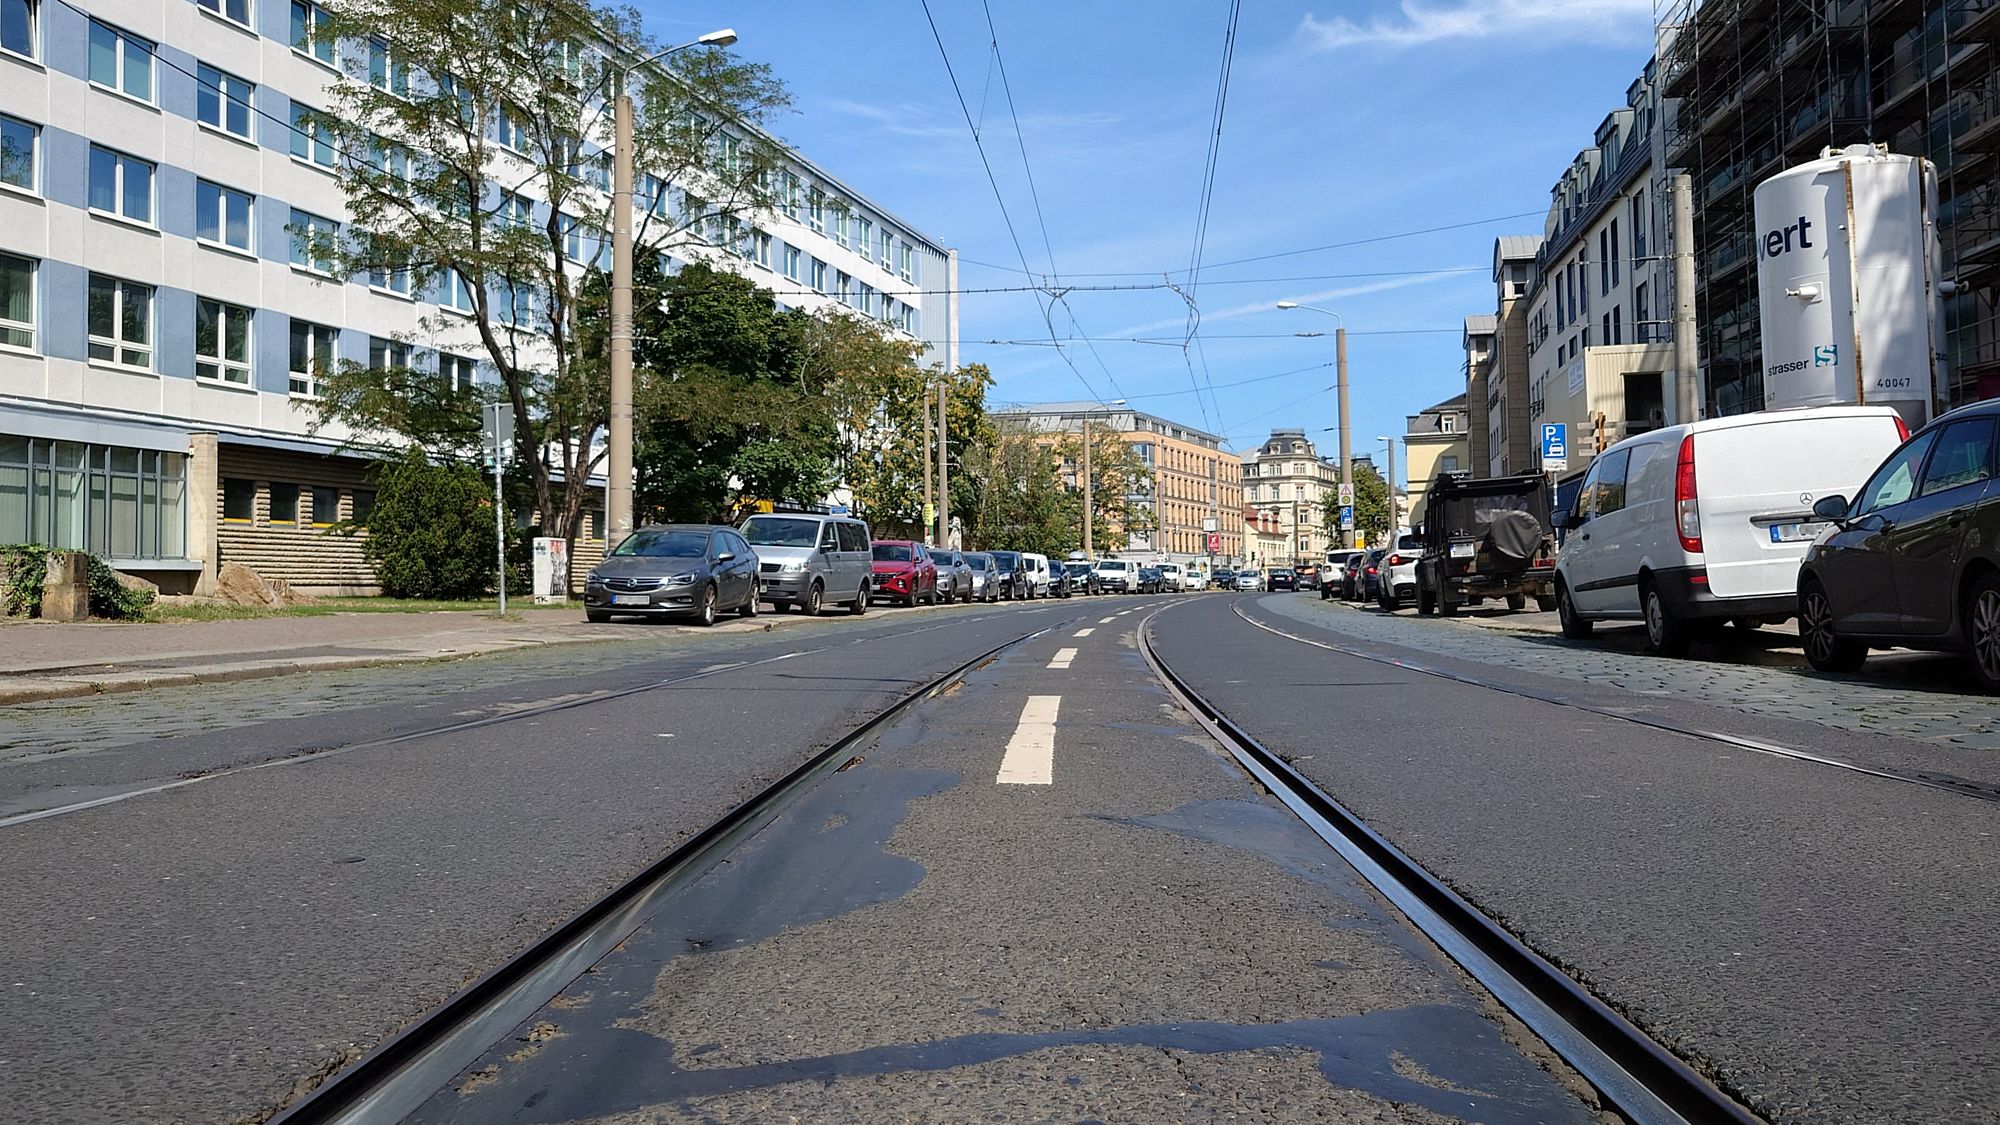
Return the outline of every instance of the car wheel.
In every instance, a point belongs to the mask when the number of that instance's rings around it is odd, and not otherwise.
[[[1420,582],[1416,595],[1416,608],[1419,616],[1434,616],[1438,609],[1438,596]]]
[[[1675,617],[1668,611],[1656,585],[1649,581],[1642,587],[1642,606],[1645,620],[1647,648],[1656,655],[1678,657],[1686,654],[1691,644],[1693,631],[1689,624]]]
[[[866,613],[871,594],[871,582],[865,578],[854,599],[849,605],[850,615],[860,616]]]
[[[1835,630],[1831,602],[1823,587],[1815,580],[1807,583],[1801,590],[1799,624],[1804,651],[1809,663],[1815,670],[1830,673],[1846,673],[1858,670],[1866,659],[1867,649],[1865,645],[1840,637]]]
[[[1581,616],[1574,605],[1566,585],[1558,584],[1556,599],[1560,625],[1563,636],[1573,640],[1587,639],[1592,633],[1595,622]]]
[[[696,612],[696,623],[704,627],[713,626],[717,619],[717,592],[714,584],[704,585],[700,594]]]
[[[823,589],[820,582],[816,581],[811,584],[807,593],[800,606],[803,613],[809,617],[817,617],[821,612],[823,596]]]
[[[756,618],[760,610],[761,587],[753,582],[751,590],[743,605],[738,608],[739,615],[744,618]]]
[[[586,610],[586,622],[599,624],[608,623],[611,619],[611,614],[606,612]]]
[[[1453,617],[1457,614],[1460,604],[1452,600],[1446,592],[1441,590],[1438,595],[1438,603],[1437,607],[1439,615],[1445,617]]]
[[[1524,610],[1527,602],[1526,594],[1516,593],[1506,595],[1506,603],[1510,611],[1519,612]]]
[[[1542,612],[1553,612],[1558,610],[1558,599],[1551,595],[1536,595],[1536,602],[1538,610]]]
[[[1989,692],[2000,691],[2000,578],[1990,574],[1983,577],[1975,584],[1966,608],[1966,634],[1971,647],[1974,667],[1983,688]]]

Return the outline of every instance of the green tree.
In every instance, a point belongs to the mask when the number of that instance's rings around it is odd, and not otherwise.
[[[326,0],[305,49],[341,66],[321,110],[303,114],[291,140],[294,151],[334,173],[353,223],[338,233],[313,222],[294,227],[295,254],[325,273],[437,297],[458,311],[429,318],[411,338],[457,340],[497,372],[497,382],[473,395],[392,358],[320,369],[319,423],[343,423],[368,438],[398,438],[437,453],[465,455],[477,441],[479,402],[496,396],[515,406],[518,451],[549,533],[573,538],[586,506],[608,423],[607,352],[580,339],[580,311],[589,277],[608,268],[609,97],[630,61],[653,52],[635,13],[578,0],[452,0]],[[686,50],[630,76],[636,95],[632,153],[639,214],[634,233],[636,257],[671,250],[697,261],[750,237],[743,221],[771,206],[782,155],[764,128],[789,99],[769,70],[706,48]],[[665,185],[702,184],[702,194],[673,195]],[[607,58],[596,45],[622,44],[624,53]]]
[[[1370,543],[1382,541],[1389,533],[1388,485],[1382,474],[1368,461],[1355,462],[1353,470],[1356,497],[1355,512],[1356,530],[1364,534]],[[1322,501],[1324,526],[1336,529],[1340,527],[1340,505],[1338,491],[1327,491]]]
[[[497,572],[496,534],[492,495],[488,481],[470,466],[434,463],[414,448],[400,458],[379,464],[376,475],[377,502],[368,517],[364,551],[385,593],[400,597],[453,599],[479,597],[493,586]],[[509,521],[510,550],[517,538]]]
[[[1093,549],[1100,552],[1123,550],[1134,533],[1150,532],[1154,525],[1152,506],[1153,474],[1130,441],[1118,433],[1098,427],[1091,432],[1091,493]],[[1075,542],[1062,548],[1064,554],[1081,548],[1082,499],[1081,458],[1083,437],[1080,431],[1060,436],[1054,444],[1064,484],[1075,492],[1076,525]]]
[[[1081,543],[1081,493],[1067,486],[1058,471],[1059,454],[1047,437],[1013,421],[994,421],[991,439],[966,449],[963,473],[967,503],[961,511],[967,548],[984,550],[1003,549],[1033,551],[1059,558]]]

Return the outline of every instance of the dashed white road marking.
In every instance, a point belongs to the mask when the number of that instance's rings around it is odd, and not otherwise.
[[[1100,619],[1097,624],[1101,625],[1113,623],[1117,615],[1115,614]]]
[[[1050,785],[1052,779],[1055,728],[1061,697],[1054,695],[1029,696],[1021,713],[1017,727],[1007,746],[996,779],[997,784]]]
[[[1046,667],[1053,670],[1065,670],[1069,668],[1078,651],[1076,648],[1060,648]]]
[[[1077,631],[1074,636],[1079,639],[1090,636],[1094,633],[1094,627],[1086,627]]]

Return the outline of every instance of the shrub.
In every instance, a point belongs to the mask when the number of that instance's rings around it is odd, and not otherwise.
[[[22,544],[0,547],[0,608],[6,616],[38,616],[51,550],[38,544]],[[119,583],[115,571],[105,560],[93,555],[87,555],[87,571],[90,611],[93,616],[117,620],[140,619],[155,599],[150,590],[128,590]]]
[[[378,467],[376,504],[368,517],[364,552],[386,594],[399,597],[441,599],[476,598],[492,589],[497,571],[493,503],[489,482],[471,467],[433,464],[419,451],[413,450],[401,459]],[[509,521],[510,549],[519,536]]]

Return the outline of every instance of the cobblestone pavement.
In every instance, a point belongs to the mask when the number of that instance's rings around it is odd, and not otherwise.
[[[1981,750],[2000,750],[2000,700],[1978,693],[1961,661],[1956,657],[1913,653],[1878,654],[1856,675],[1832,676],[1755,659],[1757,655],[1719,646],[1687,659],[1664,659],[1596,642],[1572,642],[1557,636],[1511,633],[1459,622],[1390,614],[1312,598],[1277,595],[1255,600],[1256,608],[1317,624],[1363,640],[1626,690],[1641,695],[1679,698],[1762,716]]]

